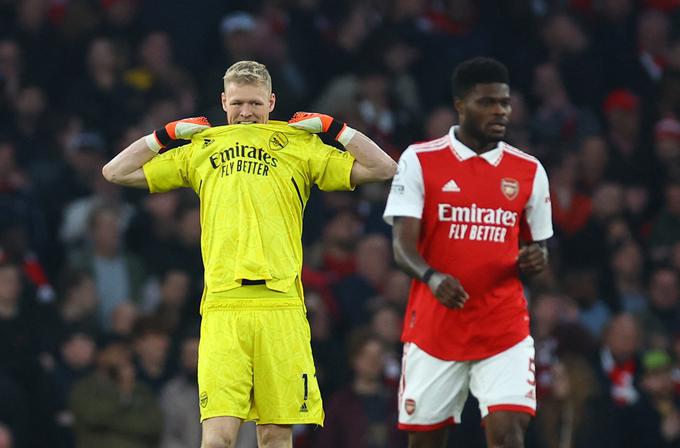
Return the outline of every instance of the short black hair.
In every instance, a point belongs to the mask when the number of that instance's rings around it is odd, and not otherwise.
[[[457,66],[453,74],[452,80],[454,97],[463,98],[476,84],[497,83],[509,84],[509,75],[507,67],[502,63],[495,59],[486,57],[474,57],[463,62]]]

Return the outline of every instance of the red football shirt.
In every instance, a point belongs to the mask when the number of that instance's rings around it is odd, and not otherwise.
[[[548,180],[544,169],[537,159],[503,142],[494,149],[479,155],[456,139],[454,126],[446,136],[436,140],[412,145],[402,154],[383,217],[391,224],[395,215],[422,219],[418,248],[425,260],[435,269],[456,277],[471,297],[460,310],[446,308],[433,295],[428,286],[416,279],[412,283],[402,336],[403,342],[412,342],[431,355],[444,360],[472,360],[486,358],[513,346],[529,335],[529,318],[517,263],[520,238],[525,241],[542,241],[553,235]]]

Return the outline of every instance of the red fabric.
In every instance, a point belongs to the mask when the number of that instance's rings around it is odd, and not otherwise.
[[[444,360],[472,360],[485,358],[501,352],[520,342],[529,335],[529,318],[522,285],[518,276],[517,260],[520,233],[525,233],[524,208],[532,192],[534,179],[538,166],[536,162],[514,152],[504,151],[497,167],[478,156],[461,161],[452,150],[421,151],[415,150],[422,168],[425,198],[421,222],[422,227],[418,250],[433,268],[458,278],[470,297],[463,309],[449,309],[439,302],[424,283],[413,280],[402,335],[403,342],[413,342],[431,355]],[[440,219],[440,205],[463,208],[470,211],[468,218]],[[442,187],[452,179],[452,172],[460,190],[453,195]],[[508,183],[516,186],[516,191],[502,190]],[[480,236],[493,236],[486,240],[480,240]],[[477,213],[481,207],[488,210]]]
[[[680,140],[680,121],[673,118],[666,118],[661,120],[655,125],[654,130],[654,135],[657,140],[666,139],[676,140]]]
[[[488,412],[490,413],[500,411],[507,411],[525,413],[535,416],[535,411],[532,407],[518,405],[508,404],[502,404],[500,405],[488,406]]]
[[[422,431],[430,431],[440,429],[447,426],[454,426],[456,423],[452,417],[451,417],[443,421],[434,424],[424,425],[412,424],[408,424],[398,423],[398,427],[400,430],[417,432]]]
[[[24,259],[23,265],[23,269],[26,275],[30,281],[34,284],[38,286],[49,285],[49,282],[45,273],[39,261],[35,256],[31,255],[27,255]]]
[[[646,0],[645,3],[648,7],[659,10],[663,12],[671,12],[680,7],[680,0]]]
[[[334,281],[338,281],[354,273],[356,269],[356,264],[353,257],[349,257],[341,259],[328,254],[323,254],[323,263],[324,269],[334,275]]]
[[[558,228],[568,235],[573,235],[582,229],[586,224],[592,213],[592,202],[591,198],[583,194],[575,193],[568,208],[562,208],[557,200],[553,200],[552,205],[553,217],[553,221]],[[554,194],[550,194],[554,199],[558,196]]]
[[[470,20],[464,22],[456,20],[444,11],[432,9],[425,14],[425,18],[433,29],[451,35],[461,36],[469,33],[473,29],[477,22],[477,17],[470,18]]]
[[[593,14],[593,0],[569,0],[569,8],[576,11],[580,14],[586,17],[591,17]]]
[[[331,284],[331,279],[325,273],[316,271],[308,266],[303,265],[302,272],[302,282],[306,290],[316,290],[320,295],[327,309],[333,320],[337,322],[340,318],[340,310],[336,300],[332,293]]]
[[[615,402],[619,405],[627,405],[632,404],[631,400],[627,397],[634,395],[627,393],[630,389],[634,388],[633,379],[635,374],[636,366],[634,359],[621,364],[615,364],[609,372],[607,372],[612,385],[612,395]]]
[[[624,89],[617,89],[609,93],[604,103],[604,110],[606,114],[613,110],[623,110],[630,111],[637,110],[639,104],[639,100],[637,96],[628,90]]]

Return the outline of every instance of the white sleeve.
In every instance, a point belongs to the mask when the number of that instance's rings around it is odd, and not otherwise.
[[[551,203],[548,179],[544,168],[539,162],[537,168],[534,178],[532,193],[525,207],[525,213],[526,219],[531,235],[533,241],[540,241],[548,239],[553,235]]]
[[[397,172],[393,178],[390,192],[387,201],[385,211],[383,217],[388,224],[392,225],[394,216],[403,216],[421,218],[424,204],[424,190],[422,170],[419,160],[414,150],[409,147],[403,153],[400,158]]]

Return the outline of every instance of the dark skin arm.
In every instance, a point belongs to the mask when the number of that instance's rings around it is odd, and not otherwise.
[[[520,248],[518,259],[519,270],[524,274],[530,276],[538,274],[544,270],[548,262],[548,253],[546,241],[539,241],[537,242],[533,242]]]
[[[393,248],[397,265],[405,272],[414,278],[421,279],[425,273],[430,267],[417,250],[417,244],[421,229],[421,219],[409,217],[395,217],[393,229]],[[463,307],[465,302],[469,297],[459,280],[445,273],[435,272],[428,281],[428,285],[433,294],[444,306],[454,309],[459,309]]]
[[[417,245],[421,229],[421,219],[409,217],[395,217],[393,229],[393,247],[396,264],[405,272],[414,278],[421,279],[430,266],[418,252]],[[434,296],[445,306],[456,309],[462,308],[469,297],[459,280],[447,274],[436,272],[430,278],[428,284]],[[546,241],[538,241],[520,247],[518,258],[518,265],[521,272],[526,275],[533,276],[543,271],[547,265],[548,255]]]

